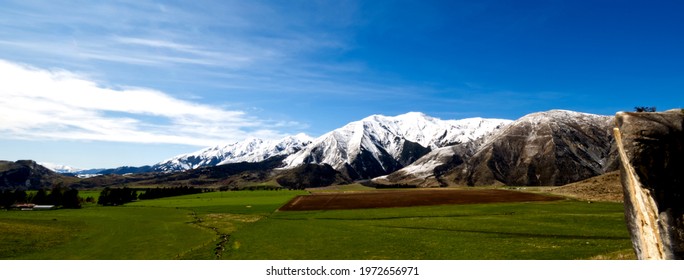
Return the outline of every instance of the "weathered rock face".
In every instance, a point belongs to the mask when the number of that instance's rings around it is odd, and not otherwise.
[[[617,127],[614,131],[621,161],[621,177],[625,198],[625,213],[634,248],[639,259],[684,259],[684,110],[672,110],[661,113],[627,113],[621,112],[616,115],[616,123]]]
[[[454,181],[459,184],[476,185],[494,185],[498,184],[513,185],[562,185],[599,175],[611,170],[611,158],[615,156],[611,154],[611,117],[558,110],[531,114],[516,121],[490,140],[464,165],[458,167],[451,172]]]

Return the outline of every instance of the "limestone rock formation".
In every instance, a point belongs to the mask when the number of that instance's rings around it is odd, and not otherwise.
[[[634,249],[639,259],[684,259],[684,110],[672,110],[662,113],[616,113],[616,127],[614,131],[621,161],[621,177],[625,198],[625,213]]]

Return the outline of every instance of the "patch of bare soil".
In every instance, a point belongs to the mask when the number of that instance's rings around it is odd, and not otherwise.
[[[461,189],[457,190],[449,189],[425,189],[427,190],[387,191],[376,191],[349,193],[317,193],[310,195],[297,196],[279,209],[281,211],[331,210],[348,209],[356,209],[402,207],[435,205],[458,204],[496,203],[509,202],[546,201],[559,200],[563,198],[553,196],[515,191],[488,189],[484,190],[472,189]]]
[[[559,187],[548,189],[547,191],[553,194],[567,196],[583,200],[596,201],[623,202],[623,192],[618,170],[578,182],[569,184]]]

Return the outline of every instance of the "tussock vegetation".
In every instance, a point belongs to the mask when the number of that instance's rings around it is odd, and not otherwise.
[[[549,192],[555,194],[567,196],[582,200],[594,201],[623,202],[623,192],[618,170],[606,174],[594,177],[578,182],[569,184],[561,187],[557,187],[546,190]]]

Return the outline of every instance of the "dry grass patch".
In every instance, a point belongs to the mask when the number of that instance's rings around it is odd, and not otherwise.
[[[616,202],[623,203],[623,193],[618,170],[578,182],[559,187],[550,188],[544,191],[554,194],[571,197],[582,200],[597,201]]]

